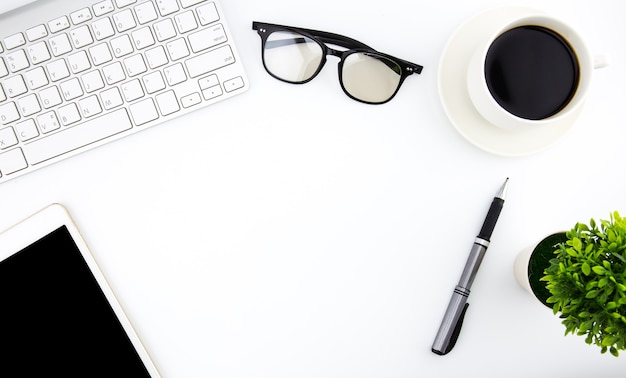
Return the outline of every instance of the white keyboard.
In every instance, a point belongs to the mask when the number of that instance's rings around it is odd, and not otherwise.
[[[239,94],[248,88],[248,83],[218,0],[96,0],[93,4],[62,14],[51,14],[45,22],[30,24],[22,30],[0,37],[0,183],[5,181],[172,118]]]

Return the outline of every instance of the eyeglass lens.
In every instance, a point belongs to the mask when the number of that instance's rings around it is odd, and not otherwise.
[[[315,75],[319,68],[324,56],[322,47],[315,41],[305,36],[292,32],[278,31],[270,34],[267,38],[263,54],[265,66],[270,73],[283,80],[295,83],[300,83],[308,80]]]
[[[386,101],[394,95],[400,84],[402,69],[398,64],[384,57],[369,53],[357,52],[346,57],[343,63],[341,82],[345,90],[354,97],[368,102],[377,103]]]
[[[308,37],[295,32],[283,31],[275,31],[268,36],[264,47],[263,56],[266,69],[273,75],[282,80],[294,83],[300,83],[310,80],[319,70],[324,58],[324,50],[320,44]],[[402,69],[397,63],[385,57],[369,52],[355,52],[345,57],[340,79],[342,87],[351,96],[364,102],[378,103],[387,101],[394,95],[400,85]]]

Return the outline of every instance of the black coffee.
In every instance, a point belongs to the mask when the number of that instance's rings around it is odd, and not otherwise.
[[[488,51],[485,66],[485,76],[488,87],[495,100],[507,111],[519,117],[532,120],[540,120],[555,114],[567,105],[575,93],[579,79],[579,68],[576,56],[567,42],[558,34],[545,28],[536,26],[523,26],[509,30],[498,37],[492,44]]]

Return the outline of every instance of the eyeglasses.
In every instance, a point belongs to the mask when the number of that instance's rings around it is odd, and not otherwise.
[[[327,55],[339,57],[340,61],[338,66],[339,80],[343,90],[351,99],[370,104],[381,104],[387,102],[393,98],[406,78],[414,73],[421,74],[422,66],[379,52],[356,40],[336,34],[321,31],[264,23],[254,21],[252,25],[252,30],[257,30],[262,42],[262,58],[265,69],[272,76],[287,83],[302,84],[311,81],[321,70],[326,62]],[[349,50],[343,51],[335,50],[327,45],[338,46]]]

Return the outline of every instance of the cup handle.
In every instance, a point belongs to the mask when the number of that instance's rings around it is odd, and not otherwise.
[[[594,65],[594,69],[597,69],[605,67],[609,65],[610,65],[610,56],[606,54],[598,54],[600,55],[595,55],[593,61]]]

